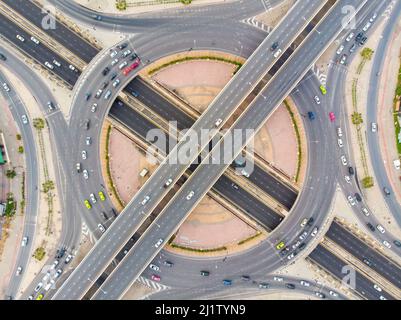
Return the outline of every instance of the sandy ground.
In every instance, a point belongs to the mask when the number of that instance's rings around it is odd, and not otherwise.
[[[265,24],[266,25],[273,27],[277,25],[284,16],[293,5],[295,2],[295,0],[285,0],[277,6],[273,8],[270,8],[266,7],[267,11],[257,16],[256,17],[257,20]]]

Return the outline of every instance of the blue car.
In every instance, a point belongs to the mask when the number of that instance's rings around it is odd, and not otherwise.
[[[310,120],[314,120],[315,119],[315,115],[314,112],[308,112],[308,116]]]
[[[227,286],[232,285],[232,281],[227,279],[225,279],[224,281],[223,279],[223,284]]]

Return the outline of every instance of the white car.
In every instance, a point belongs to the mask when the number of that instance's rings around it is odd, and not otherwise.
[[[382,292],[382,288],[380,287],[376,284],[373,285],[375,286],[373,286],[375,290],[379,291],[377,292]]]
[[[344,178],[346,182],[350,184],[351,182],[351,180],[349,176],[345,176]]]
[[[318,231],[318,227],[315,227],[312,232],[311,235],[311,237],[315,237],[317,235]]]
[[[128,65],[128,63],[129,62],[126,61],[122,62],[119,66],[120,71],[122,69]]]
[[[219,118],[215,123],[215,127],[217,127],[221,124],[223,120]]]
[[[117,87],[120,83],[120,81],[121,80],[117,79],[112,83],[113,87]]]
[[[294,259],[295,254],[294,256],[294,253],[292,253],[286,257],[288,258],[286,259],[291,260],[293,257]]]
[[[339,138],[340,136],[340,139],[343,135],[343,133],[341,127],[338,127],[337,130],[337,134]]]
[[[52,70],[54,69],[54,66],[47,61],[45,62],[45,66]]]
[[[47,271],[45,275],[42,279],[43,282],[47,282],[51,275],[51,272],[49,271]]]
[[[379,224],[376,226],[377,230],[379,230],[383,235],[385,232],[385,230],[383,226]]]
[[[279,282],[283,282],[284,279],[281,277],[274,276],[273,280]]]
[[[95,106],[97,105],[92,105],[91,110],[92,113],[96,112],[97,107]]]
[[[380,296],[379,299],[382,300],[387,300],[384,296]]]
[[[347,166],[348,164],[347,160],[345,156],[346,155],[342,155],[341,157],[341,161],[344,166]]]
[[[147,196],[142,200],[141,204],[144,205],[150,200],[150,196]]]
[[[157,248],[163,243],[163,239],[159,239],[155,245],[154,244],[155,248]]]
[[[55,275],[54,276],[54,277],[56,280],[59,276],[60,278],[61,273],[62,275],[63,270],[61,268],[57,270]]]
[[[8,83],[3,83],[3,87],[6,92],[9,92],[10,90],[10,89],[7,84]]]
[[[117,64],[119,60],[117,58],[115,59],[111,62],[111,66],[113,66]]]
[[[16,276],[19,276],[22,272],[22,266],[19,266],[16,271]]]
[[[131,54],[131,50],[127,49],[128,50],[124,51],[122,55],[124,58]]]
[[[353,206],[355,205],[355,200],[352,196],[348,196],[347,200],[348,198],[348,200],[352,207]]]
[[[25,40],[21,35],[17,35],[16,38],[22,42],[26,41]]]
[[[300,283],[301,285],[306,287],[310,287],[310,283],[307,281],[301,280]]]
[[[370,214],[367,208],[363,208],[362,211],[365,216],[369,216]]]
[[[363,31],[365,31],[365,32],[370,28],[371,24],[371,22],[369,22],[363,27]]]
[[[301,243],[302,242],[298,241],[293,245],[292,244],[292,248],[293,250],[297,248]]]
[[[26,237],[23,237],[21,244],[22,247],[26,246],[28,242],[28,237],[24,236]]]
[[[330,289],[329,294],[334,297],[338,297],[338,293],[335,292],[331,290]]]
[[[194,191],[190,191],[188,195],[186,197],[187,200],[189,200],[193,197],[194,193]]]
[[[22,115],[21,117],[23,124],[26,124],[24,125],[28,124],[28,120],[26,115]]]
[[[90,199],[94,205],[97,201],[95,195],[92,193],[90,195]]]
[[[155,271],[159,271],[161,269],[159,267],[153,264],[151,264],[150,263],[149,268]]]
[[[82,159],[85,160],[87,159],[87,153],[84,149],[81,153]]]
[[[41,282],[40,281],[36,287],[35,287],[34,291],[37,292],[43,287],[43,283]]]
[[[371,125],[371,129],[372,133],[376,133],[377,131],[377,123],[372,123]]]
[[[371,23],[375,22],[374,21],[377,17],[377,13],[373,13],[375,14],[370,18],[369,22]]]
[[[83,170],[83,176],[85,180],[86,178],[86,181],[89,177],[88,171],[86,170],[87,169]]]
[[[274,57],[276,58],[281,54],[282,50],[280,49],[279,49],[274,53]]]
[[[54,59],[53,61],[53,65],[54,63],[57,67],[61,67],[61,63]]]
[[[391,245],[388,241],[384,240],[383,243],[383,245],[389,249],[391,248]]]
[[[353,33],[355,32],[351,32],[347,37],[346,40],[348,42],[353,38],[355,34]]]
[[[308,234],[308,232],[306,231],[304,232],[303,232],[301,236],[298,238],[302,241],[305,240]]]
[[[166,187],[170,186],[173,180],[170,178],[169,178],[164,185]]]
[[[250,174],[244,169],[242,169],[241,172],[242,175],[248,178],[250,177]]]
[[[344,45],[341,45],[338,49],[336,53],[338,55],[340,55],[344,49]]]
[[[118,52],[116,50],[112,50],[110,54],[110,57],[113,58],[117,55]]]
[[[31,42],[32,40],[35,44],[39,45],[40,43],[40,41],[33,36],[31,36],[30,40],[31,38]]]
[[[55,260],[51,266],[50,270],[51,269],[55,269],[59,263],[59,260]]]
[[[77,70],[74,66],[70,64],[69,67],[70,70],[77,72]]]
[[[338,145],[341,149],[344,145],[343,144],[343,141],[340,137],[338,140]]]
[[[69,254],[65,260],[65,264],[67,264],[73,259],[73,255]]]
[[[317,105],[320,105],[321,101],[320,103],[320,98],[317,96],[315,96],[314,99]]]
[[[87,144],[85,145],[91,145],[91,137],[86,137],[85,143]]]
[[[305,227],[306,223],[307,225],[308,219],[307,218],[303,219],[303,220],[300,225],[301,227]]]
[[[103,234],[105,231],[105,229],[103,225],[102,224],[98,224],[99,231],[100,230]]]
[[[340,62],[340,64],[345,65],[346,63],[347,57],[349,57],[345,54],[344,54],[341,59]]]

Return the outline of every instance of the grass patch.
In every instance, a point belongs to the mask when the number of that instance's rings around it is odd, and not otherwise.
[[[224,246],[216,248],[208,249],[202,249],[187,247],[179,245],[172,243],[169,245],[174,248],[177,248],[193,252],[203,253],[207,253],[214,252],[223,251],[227,250],[227,247]]]
[[[35,251],[33,255],[33,256],[36,260],[41,261],[44,257],[46,253],[44,248],[42,247],[38,247]]]
[[[260,236],[262,233],[258,231],[256,234],[250,237],[245,239],[238,242],[238,245],[241,245],[246,243]]]
[[[4,214],[7,217],[11,217],[15,215],[17,204],[12,193],[11,192],[7,194],[6,206]]]

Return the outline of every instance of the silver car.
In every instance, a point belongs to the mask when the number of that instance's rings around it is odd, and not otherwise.
[[[88,171],[86,170],[87,169],[83,170],[83,176],[85,180],[86,178],[86,181],[89,177]]]

